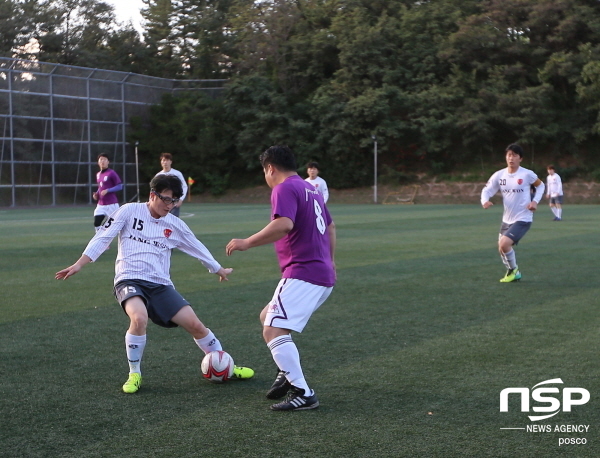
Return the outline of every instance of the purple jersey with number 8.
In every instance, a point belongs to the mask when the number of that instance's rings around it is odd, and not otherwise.
[[[271,196],[272,213],[270,218],[286,217],[292,220],[294,227],[287,235],[274,243],[282,274],[282,278],[290,278],[302,280],[320,286],[332,287],[335,283],[335,273],[332,265],[330,249],[330,241],[327,227],[331,224],[332,219],[326,207],[321,194],[311,185],[297,175],[293,175],[273,188]]]

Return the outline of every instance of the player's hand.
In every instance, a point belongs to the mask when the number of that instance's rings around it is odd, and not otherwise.
[[[487,209],[494,205],[491,201],[488,201],[482,204],[482,205],[484,209]]]
[[[220,282],[224,281],[228,281],[228,280],[227,276],[232,273],[233,269],[231,268],[222,268],[215,274],[219,275],[220,278],[219,279]]]
[[[528,209],[533,212],[535,212],[537,209],[537,202],[533,201],[532,201],[528,204],[527,209]]]
[[[98,193],[96,192],[94,192],[92,196],[94,200],[98,200]]]
[[[245,239],[233,239],[227,244],[226,248],[226,252],[227,256],[231,255],[233,251],[245,251],[249,249],[249,242]]]
[[[71,276],[74,275],[80,271],[82,266],[81,266],[76,263],[76,264],[73,265],[60,271],[55,274],[55,279],[60,280],[65,280]]]

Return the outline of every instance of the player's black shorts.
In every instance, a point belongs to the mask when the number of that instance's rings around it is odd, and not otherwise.
[[[563,200],[563,196],[561,195],[562,196],[551,197],[550,200],[549,204],[561,204],[562,206]]]
[[[117,300],[124,310],[124,304],[126,300],[132,297],[137,296],[141,297],[145,304],[150,320],[160,326],[168,328],[179,326],[174,323],[171,320],[183,307],[190,304],[175,290],[174,286],[159,284],[142,280],[122,280],[114,286],[114,294]]]
[[[527,232],[530,228],[532,223],[530,222],[517,221],[516,223],[510,224],[502,222],[500,229],[500,234],[509,238],[514,241],[514,245],[517,245],[519,241]]]

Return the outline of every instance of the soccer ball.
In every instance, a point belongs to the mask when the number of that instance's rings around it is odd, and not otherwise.
[[[234,362],[232,357],[225,351],[213,351],[206,354],[201,363],[201,370],[204,378],[212,382],[221,383],[226,381],[233,376],[234,368]]]

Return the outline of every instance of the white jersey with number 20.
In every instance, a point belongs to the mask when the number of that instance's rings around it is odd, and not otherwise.
[[[482,190],[481,199],[482,204],[489,201],[499,190],[502,194],[504,207],[503,222],[508,224],[512,224],[518,221],[529,222],[533,222],[533,212],[526,207],[531,201],[531,185],[539,179],[533,171],[520,166],[515,173],[509,173],[507,168],[495,172]]]

